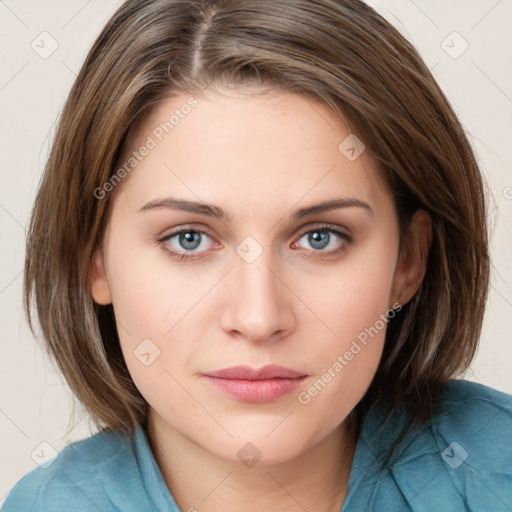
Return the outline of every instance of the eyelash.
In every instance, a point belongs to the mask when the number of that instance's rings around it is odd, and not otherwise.
[[[320,232],[333,234],[345,241],[345,242],[340,248],[328,251],[316,250],[311,251],[319,254],[321,258],[326,256],[330,257],[335,255],[339,255],[345,252],[354,241],[353,237],[328,224],[323,224],[303,231],[297,239],[297,241],[309,233],[316,232]],[[165,251],[171,256],[181,261],[186,260],[193,260],[202,257],[195,254],[202,254],[202,252],[197,253],[193,252],[188,253],[186,252],[181,253],[170,249],[165,245],[172,238],[181,233],[187,233],[191,232],[202,235],[205,235],[212,239],[214,238],[206,231],[202,229],[198,229],[191,226],[182,226],[164,237],[157,239],[157,242],[162,245]]]

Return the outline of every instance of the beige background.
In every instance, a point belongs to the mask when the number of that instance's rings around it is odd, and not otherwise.
[[[19,478],[37,465],[30,454],[60,450],[67,442],[88,436],[91,432],[86,416],[79,412],[74,423],[68,426],[71,402],[69,392],[28,330],[21,307],[22,272],[24,253],[24,229],[33,201],[57,118],[70,87],[87,51],[106,20],[121,2],[110,0],[68,0],[52,1],[0,0],[0,104],[1,112],[0,223],[2,238],[0,258],[0,318],[1,334],[0,381],[0,506],[10,489]],[[404,33],[417,47],[446,93],[470,135],[495,198],[495,209],[491,213],[495,226],[492,238],[494,265],[491,293],[479,353],[466,378],[512,393],[512,346],[508,320],[512,314],[512,150],[511,146],[512,110],[512,32],[510,28],[512,0],[375,0],[370,3]]]

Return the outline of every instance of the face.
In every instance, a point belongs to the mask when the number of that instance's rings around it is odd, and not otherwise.
[[[399,223],[393,199],[366,150],[356,144],[345,123],[326,107],[291,93],[239,94],[229,92],[201,97],[177,96],[156,108],[145,122],[124,159],[131,171],[113,193],[111,214],[101,249],[92,258],[91,292],[99,304],[113,303],[122,350],[134,383],[150,405],[150,417],[157,430],[180,436],[223,459],[236,462],[245,443],[256,445],[262,462],[274,463],[289,460],[312,447],[338,428],[369,387],[379,364],[386,332],[386,311],[405,303],[415,293],[422,275],[418,265],[399,259]],[[220,371],[244,365],[245,370]]]

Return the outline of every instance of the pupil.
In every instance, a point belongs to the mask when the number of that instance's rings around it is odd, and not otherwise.
[[[328,245],[329,239],[329,234],[324,232],[316,231],[315,231],[310,234],[310,242],[312,246],[316,249],[321,249]]]
[[[186,249],[193,250],[191,249],[196,249],[199,245],[199,240],[200,236],[199,233],[193,232],[185,232],[187,233],[182,233],[180,236],[180,244]]]

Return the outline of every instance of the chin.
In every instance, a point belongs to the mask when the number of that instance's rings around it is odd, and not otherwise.
[[[230,462],[241,463],[249,467],[256,464],[261,465],[285,463],[295,458],[308,449],[308,434],[297,429],[284,428],[280,426],[276,427],[282,419],[273,418],[272,422],[265,422],[261,428],[251,425],[238,431],[231,429],[230,431],[234,438],[229,440],[224,446],[221,440],[217,443],[212,443],[209,451]],[[269,429],[269,423],[273,424]]]

